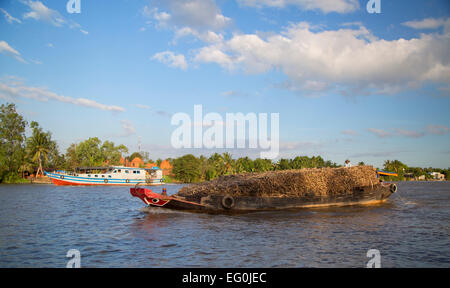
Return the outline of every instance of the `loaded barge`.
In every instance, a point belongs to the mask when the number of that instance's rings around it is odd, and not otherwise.
[[[262,183],[272,181],[269,176],[257,177],[257,180],[248,177],[235,181],[229,176],[228,184],[224,185],[222,180],[205,184],[184,187],[178,194],[168,196],[164,188],[162,193],[156,193],[149,189],[136,186],[130,189],[131,195],[140,199],[148,206],[169,209],[195,212],[216,213],[233,213],[259,211],[322,207],[357,205],[371,205],[385,202],[398,189],[395,184],[384,183],[379,180],[373,182],[369,185],[352,187],[339,190],[338,185],[332,181],[327,184],[335,185],[326,190],[308,190],[307,184],[303,185],[307,188],[302,190],[294,180],[286,187],[296,191],[269,194],[265,193],[264,188],[259,191],[251,191]],[[302,181],[306,181],[307,177],[293,173],[289,177],[301,178]],[[348,181],[349,177],[343,173],[338,173]],[[276,189],[277,185],[273,184],[271,189]],[[205,193],[206,189],[210,189],[211,193]]]

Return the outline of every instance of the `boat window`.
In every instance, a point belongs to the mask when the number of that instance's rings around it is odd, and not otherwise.
[[[111,175],[107,176],[110,178],[111,178]]]
[[[135,174],[138,172],[135,170],[132,172]]]
[[[117,173],[117,170],[114,170],[114,173]]]
[[[95,177],[98,177],[98,175],[95,175]]]
[[[128,174],[130,172],[128,170],[124,170],[126,171],[124,172]]]
[[[91,175],[88,175],[88,177],[91,177]]]
[[[118,173],[121,173],[121,170],[119,168]]]
[[[105,178],[105,175],[102,175],[102,178]]]
[[[140,171],[136,171],[137,174],[140,174]]]

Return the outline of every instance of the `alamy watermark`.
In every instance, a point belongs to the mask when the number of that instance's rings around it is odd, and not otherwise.
[[[68,249],[66,256],[68,258],[72,258],[67,262],[66,267],[67,268],[80,268],[81,266],[81,255],[79,250],[75,249],[70,249],[69,251]]]
[[[81,13],[81,0],[69,0],[66,5],[66,8],[67,12],[71,14],[76,13],[78,14]]]
[[[376,13],[378,14],[381,13],[381,0],[369,0],[366,6],[366,8],[367,12],[371,14]]]
[[[369,258],[371,258],[367,263],[366,267],[369,268],[381,268],[381,255],[379,250],[375,249],[369,249],[366,255]]]
[[[260,152],[260,158],[273,159],[279,156],[279,113],[270,113],[270,136],[269,138],[268,113],[248,113],[245,115],[242,113],[226,113],[225,122],[221,115],[217,113],[208,113],[203,116],[203,109],[202,105],[194,105],[194,120],[187,113],[177,113],[172,116],[171,124],[179,126],[172,132],[171,139],[172,147],[176,149],[187,148],[202,148],[211,149],[215,148],[220,149],[224,148],[231,149],[237,148],[242,149],[248,148],[266,150]]]

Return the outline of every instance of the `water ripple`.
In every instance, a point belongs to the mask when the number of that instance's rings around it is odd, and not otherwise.
[[[263,212],[231,216],[188,213],[149,208],[145,208],[139,200],[130,196],[128,187],[57,187],[49,185],[0,185],[0,267],[65,267],[68,260],[65,255],[70,248],[80,250],[82,267],[364,267],[368,260],[366,254],[369,249],[378,249],[382,253],[382,267],[450,267],[450,184],[446,182],[434,182],[416,183],[399,183],[399,193],[395,194],[385,204],[367,207],[347,207],[323,209],[305,209],[275,212]],[[176,193],[181,185],[167,185],[168,194]]]

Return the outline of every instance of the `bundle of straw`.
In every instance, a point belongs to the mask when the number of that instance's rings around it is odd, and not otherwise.
[[[296,170],[273,171],[261,173],[251,173],[222,176],[212,181],[194,184],[184,187],[178,192],[178,196],[196,196],[201,197],[211,195],[223,195],[265,197],[299,197],[307,195],[314,196],[322,196],[339,195],[350,193],[356,188],[370,186],[378,184],[379,182],[376,176],[376,170],[371,166],[357,166],[348,168],[312,168]]]

